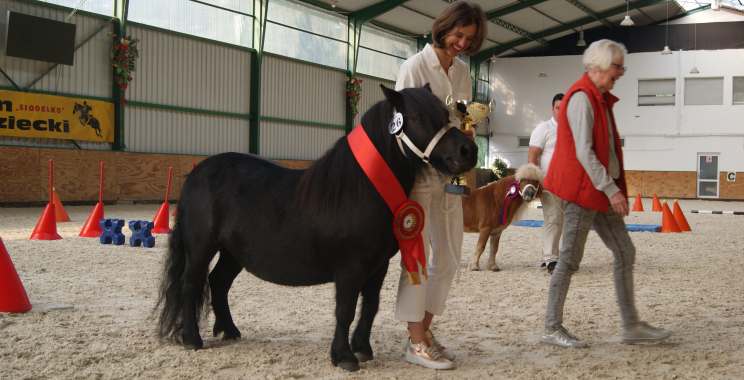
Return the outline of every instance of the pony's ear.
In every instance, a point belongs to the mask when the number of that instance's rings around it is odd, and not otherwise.
[[[430,85],[428,82],[422,87],[428,91],[433,93],[431,89]]]
[[[385,96],[389,103],[395,107],[395,108],[400,110],[403,106],[404,102],[403,96],[398,92],[392,89],[388,88],[382,84],[379,84]]]

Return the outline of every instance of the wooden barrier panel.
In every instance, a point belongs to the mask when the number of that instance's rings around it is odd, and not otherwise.
[[[643,197],[642,186],[643,172],[639,171],[625,171],[625,176],[626,184],[627,188],[628,198],[634,199],[637,194],[641,194]]]
[[[721,172],[719,175],[719,199],[744,199],[744,173],[737,172],[737,177],[735,182],[727,182],[727,172]]]
[[[309,168],[313,162],[313,161],[288,160],[273,160],[281,165],[285,166],[291,169],[296,169],[303,170]]]
[[[166,155],[116,152],[118,199],[122,200],[165,200],[168,179],[169,167],[173,168],[172,177],[176,179],[177,184],[175,186],[172,178],[170,193],[167,198],[175,200],[176,193],[180,194],[180,155]]]
[[[116,192],[117,175],[115,152],[111,151],[89,151],[65,149],[58,149],[40,148],[39,153],[39,183],[42,201],[49,198],[48,180],[49,176],[48,170],[49,159],[53,159],[53,178],[55,190],[61,201],[82,201],[97,200],[99,195],[100,177],[100,163],[104,161],[104,170],[103,199],[114,199]]]
[[[169,167],[173,167],[169,200],[178,201],[184,178],[191,170],[191,162],[198,164],[208,156],[174,155],[44,148],[10,147],[0,147],[0,203],[27,202],[47,202],[49,198],[48,184],[49,172],[49,159],[54,159],[54,185],[61,201],[97,202],[100,177],[100,162],[104,162],[103,200],[108,201],[114,200],[137,201],[164,201]],[[642,197],[650,198],[655,194],[660,198],[696,198],[697,177],[695,172],[626,171],[629,199],[640,193]],[[736,182],[727,182],[725,172],[720,172],[719,199],[744,199],[744,173],[740,173]],[[285,160],[274,161],[291,169],[307,169],[313,161]],[[466,174],[471,188],[478,186],[474,169]],[[510,170],[509,174],[514,174],[514,170]]]
[[[39,148],[4,147],[0,147],[0,202],[34,202],[39,201],[42,197],[42,189],[39,188],[39,174],[41,170],[39,163]]]

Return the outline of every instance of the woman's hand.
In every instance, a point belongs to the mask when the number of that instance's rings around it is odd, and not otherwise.
[[[472,140],[474,140],[475,132],[474,130],[463,130],[462,132],[469,138]]]
[[[629,215],[629,209],[627,199],[623,196],[622,192],[618,192],[610,198],[610,202],[615,212],[624,217]]]

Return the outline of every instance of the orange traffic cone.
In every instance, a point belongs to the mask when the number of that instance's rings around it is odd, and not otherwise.
[[[96,205],[87,220],[79,234],[80,237],[87,237],[96,238],[101,236],[102,232],[102,228],[99,223],[100,219],[104,219],[104,204],[100,202],[96,204]]]
[[[644,211],[642,203],[640,194],[637,194],[634,205],[632,211],[637,212],[642,212]]]
[[[678,203],[678,199],[674,199],[674,204],[673,215],[681,231],[683,232],[692,231]]]
[[[40,219],[31,235],[30,240],[56,240],[63,238],[57,233],[56,224],[55,208],[53,204],[49,203],[45,208]]]
[[[55,205],[56,223],[68,222],[72,222],[71,221],[62,204],[58,197],[55,189],[53,187],[53,204]]]
[[[662,228],[661,232],[663,233],[682,232],[674,217],[665,200],[663,204],[664,204],[663,209],[662,207],[663,212],[662,219]]]
[[[663,208],[656,194],[653,195],[652,207],[652,211],[655,212],[662,212],[663,210]]]
[[[31,303],[6,249],[0,237],[0,288],[3,292],[0,292],[0,312],[7,312],[16,313],[29,311],[32,307]]]
[[[157,234],[167,234],[171,232],[169,225],[170,220],[169,213],[169,202],[164,202],[161,206],[155,217],[153,221],[154,227],[150,233]]]

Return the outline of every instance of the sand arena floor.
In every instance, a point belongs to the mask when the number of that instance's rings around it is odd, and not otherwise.
[[[635,278],[637,308],[642,319],[675,332],[667,342],[649,346],[620,344],[620,324],[611,271],[612,257],[594,232],[590,234],[581,270],[574,276],[565,311],[565,326],[591,345],[588,349],[568,349],[539,345],[537,340],[542,324],[550,276],[539,269],[540,228],[511,227],[503,233],[499,256],[500,272],[465,270],[477,242],[477,234],[466,234],[461,263],[462,280],[453,286],[444,316],[435,319],[434,330],[440,341],[456,350],[456,370],[438,372],[406,363],[402,352],[406,326],[393,318],[399,263],[396,255],[383,287],[381,305],[371,337],[376,359],[362,365],[362,371],[349,373],[330,365],[329,351],[334,325],[334,287],[289,288],[266,283],[245,272],[238,276],[229,297],[234,320],[244,337],[238,341],[224,342],[211,337],[212,316],[201,326],[206,348],[193,353],[173,343],[157,340],[151,315],[168,237],[158,234],[156,248],[102,245],[95,239],[77,237],[93,206],[65,207],[73,222],[57,225],[62,241],[32,241],[28,239],[43,210],[39,208],[0,208],[0,234],[32,302],[39,306],[41,301],[73,305],[71,310],[36,309],[24,314],[0,313],[0,379],[450,379],[740,379],[744,377],[744,281],[742,277],[744,216],[689,214],[692,209],[744,211],[743,202],[680,201],[694,232],[679,234],[631,232],[637,251]],[[106,216],[125,220],[152,219],[159,205],[118,205],[105,207]],[[661,213],[632,213],[626,223],[661,224]],[[541,210],[530,210],[529,219],[542,219]],[[651,210],[650,199],[644,199],[645,210]]]

